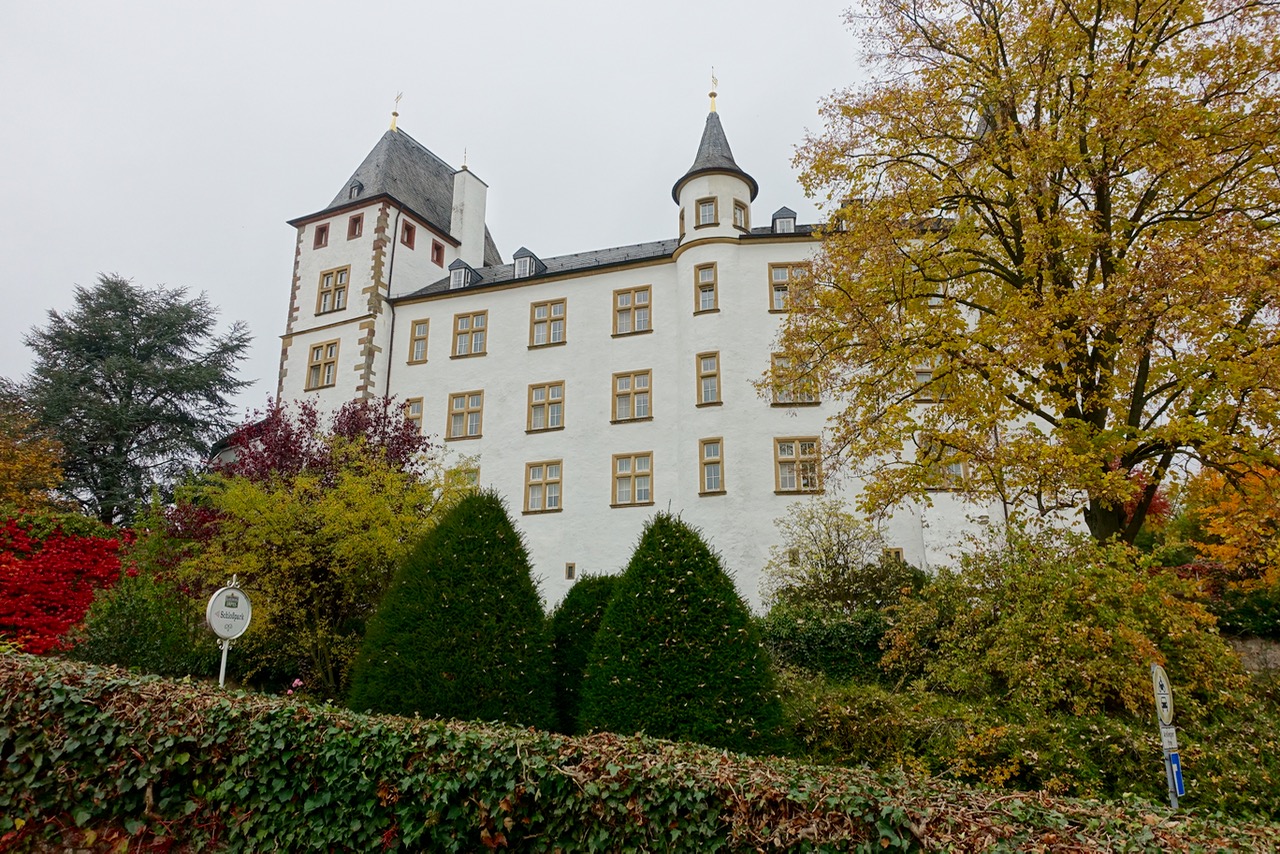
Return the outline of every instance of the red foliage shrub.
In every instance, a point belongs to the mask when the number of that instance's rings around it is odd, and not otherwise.
[[[120,573],[120,538],[90,536],[65,533],[59,525],[43,535],[33,528],[33,520],[20,516],[5,520],[0,529],[0,637],[15,641],[27,653],[42,654],[61,649],[67,631],[83,620],[97,590],[114,584]]]

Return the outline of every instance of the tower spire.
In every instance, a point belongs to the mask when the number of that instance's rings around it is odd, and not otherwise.
[[[397,130],[398,106],[403,94],[402,92],[396,95],[395,100],[395,105],[391,114],[390,130],[394,132]]]

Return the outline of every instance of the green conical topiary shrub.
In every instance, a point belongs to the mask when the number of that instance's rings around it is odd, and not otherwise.
[[[783,730],[783,714],[766,653],[762,648],[747,609],[716,556],[695,530],[671,515],[659,514],[648,524],[607,609],[593,647],[582,691],[579,729],[632,733],[640,731],[652,736],[695,741],[728,749],[759,752],[778,749]]]
[[[466,496],[447,512],[403,563],[370,624],[353,670],[349,704],[354,710],[485,720],[549,728],[554,724],[548,633],[540,596],[531,577],[527,552],[498,495],[486,492]]]
[[[577,581],[551,616],[553,670],[559,731],[572,735],[576,729],[582,681],[594,640],[605,611],[620,580],[616,575],[586,575]]]

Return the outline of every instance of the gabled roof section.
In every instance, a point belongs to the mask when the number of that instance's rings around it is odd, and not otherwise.
[[[667,258],[673,255],[679,244],[679,240],[669,239],[554,257],[540,260],[545,269],[534,276],[523,279],[515,279],[513,264],[488,265],[476,271],[482,279],[476,284],[472,284],[470,290],[513,282],[535,282],[539,279],[560,274],[568,274]],[[440,293],[449,292],[449,278],[445,277],[413,292],[391,298],[393,302]]]
[[[758,183],[736,164],[720,121],[718,113],[713,111],[708,115],[699,147],[694,163],[673,187],[672,194],[674,200],[679,203],[679,190],[684,183],[694,176],[710,172],[725,172],[738,175],[750,186],[751,201],[758,195]]]
[[[444,234],[450,234],[455,170],[424,146],[402,131],[388,129],[325,210],[344,206],[350,203],[349,189],[354,181],[363,187],[357,199],[385,194],[391,196],[427,220],[431,226]]]

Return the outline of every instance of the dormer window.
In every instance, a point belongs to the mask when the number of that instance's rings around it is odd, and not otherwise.
[[[449,268],[449,290],[461,289],[479,281],[480,277],[475,270],[460,259],[453,261]]]
[[[796,213],[788,208],[784,207],[773,214],[772,221],[772,232],[780,234],[789,234],[795,232],[796,218]]]
[[[533,276],[546,272],[546,267],[530,250],[522,246],[513,255],[514,266],[513,271],[514,278],[524,278]]]
[[[348,199],[353,200],[359,197],[363,190],[363,186],[361,182],[357,181],[352,181],[348,189]]]

